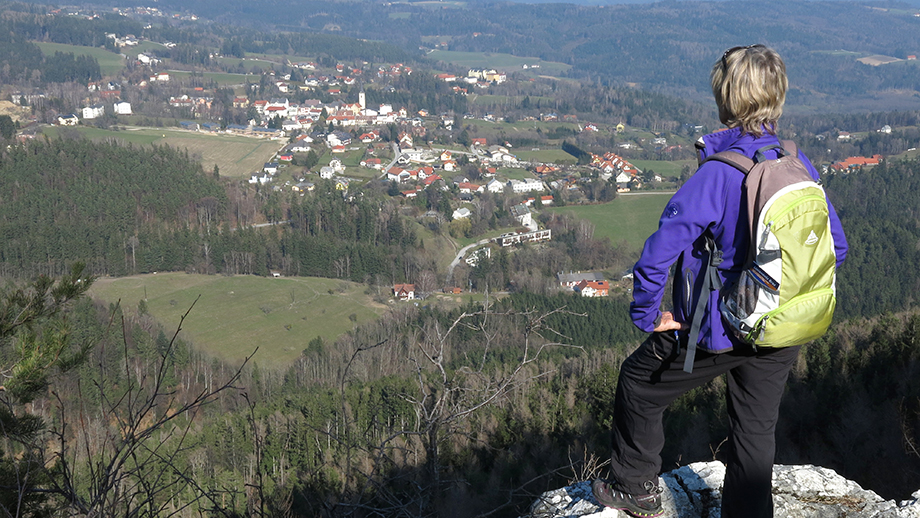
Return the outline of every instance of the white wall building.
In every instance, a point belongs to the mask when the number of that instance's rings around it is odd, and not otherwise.
[[[116,115],[128,115],[132,114],[132,110],[130,102],[121,101],[114,104],[114,111]]]
[[[510,185],[514,193],[521,193],[538,191],[541,192],[545,190],[543,182],[539,180],[531,178],[528,178],[524,180],[517,180],[515,179],[509,180],[508,185]]]
[[[84,119],[92,119],[104,116],[105,108],[103,104],[98,104],[82,108],[82,115]]]

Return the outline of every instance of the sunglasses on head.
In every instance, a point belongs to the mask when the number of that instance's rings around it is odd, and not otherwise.
[[[742,46],[738,46],[730,48],[723,53],[721,60],[721,62],[723,69],[727,69],[727,57],[733,53],[740,50],[745,50],[757,48],[765,48],[765,45],[761,44],[754,44],[752,45]]]

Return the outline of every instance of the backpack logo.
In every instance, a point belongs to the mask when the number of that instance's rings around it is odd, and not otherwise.
[[[812,230],[809,235],[805,242],[805,245],[810,246],[817,244],[818,240],[819,240],[817,235],[815,234],[814,230]]]

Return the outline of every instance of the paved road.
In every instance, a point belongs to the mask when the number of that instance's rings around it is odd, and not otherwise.
[[[489,243],[492,239],[483,239],[476,242],[466,246],[459,250],[458,254],[450,264],[448,268],[447,279],[451,279],[454,268],[457,266],[467,252],[476,247]]]
[[[640,191],[638,192],[618,193],[618,196],[633,196],[650,195],[663,194],[672,195],[676,193],[676,191]]]

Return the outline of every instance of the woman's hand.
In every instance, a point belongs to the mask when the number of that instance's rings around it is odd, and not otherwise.
[[[660,324],[654,328],[653,332],[662,332],[687,329],[689,325],[674,320],[673,315],[670,311],[666,311],[661,314]]]

